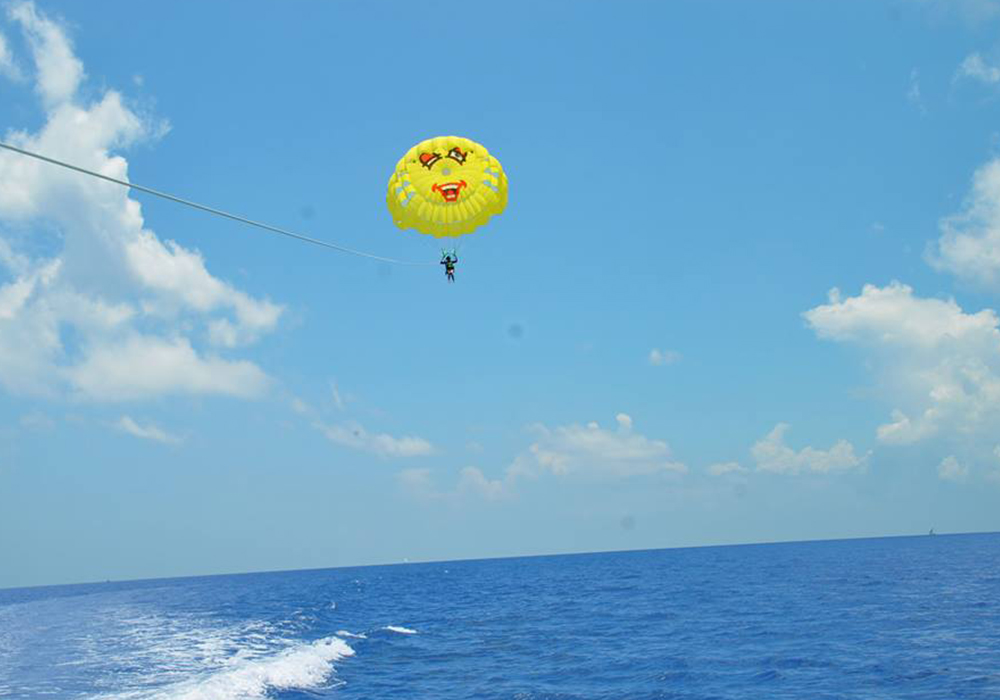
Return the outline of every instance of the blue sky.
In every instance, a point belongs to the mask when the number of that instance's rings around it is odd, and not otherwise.
[[[503,164],[511,185],[508,209],[464,242],[454,286],[437,267],[390,266],[301,244],[4,152],[0,156],[0,586],[458,558],[798,539],[1000,529],[1000,130],[1000,2],[899,0],[892,2],[565,2],[456,6],[452,3],[232,2],[155,7],[134,3],[7,2],[0,5],[0,133],[6,142],[332,242],[392,258],[436,262],[436,242],[394,227],[384,204],[386,182],[398,157],[423,138],[457,133],[483,143]]]

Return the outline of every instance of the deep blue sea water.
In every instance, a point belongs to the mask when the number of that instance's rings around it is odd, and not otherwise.
[[[793,543],[400,565],[0,590],[0,697],[11,698],[358,699],[673,699],[1000,698],[1000,534]]]

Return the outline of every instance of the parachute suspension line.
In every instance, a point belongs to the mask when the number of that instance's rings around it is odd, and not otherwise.
[[[35,153],[21,149],[0,141],[0,148],[56,165],[149,194],[212,214],[305,242],[345,253],[393,264],[416,266],[429,265],[433,263],[398,260],[348,248],[317,239],[312,238],[284,229],[180,198],[170,194],[118,179]]]

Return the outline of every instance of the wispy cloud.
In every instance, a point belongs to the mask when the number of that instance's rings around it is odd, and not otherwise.
[[[940,16],[956,15],[969,23],[974,25],[986,23],[1000,16],[1000,1],[996,0],[908,0],[912,4],[927,9],[935,15]]]
[[[681,358],[681,354],[673,350],[663,350],[655,348],[649,352],[648,360],[651,365],[659,366],[672,364],[678,362]]]
[[[178,444],[182,441],[180,437],[175,436],[152,424],[141,425],[127,415],[123,415],[115,425],[119,430],[138,438],[166,444]]]
[[[423,438],[412,436],[395,437],[385,433],[370,433],[359,423],[351,421],[345,423],[330,425],[317,422],[313,425],[333,443],[349,448],[371,453],[384,458],[391,457],[412,457],[431,454],[434,446]]]
[[[15,62],[7,40],[4,34],[0,32],[0,75],[16,81],[23,80],[23,75]]]
[[[818,449],[808,446],[796,451],[784,443],[784,436],[790,426],[785,423],[779,423],[769,434],[752,446],[751,453],[756,462],[758,471],[795,475],[805,472],[813,472],[824,473],[854,469],[863,465],[865,458],[856,456],[853,445],[842,439],[827,450]]]
[[[742,474],[748,472],[749,470],[738,462],[734,461],[712,464],[707,468],[707,472],[712,476],[720,476],[734,474]]]
[[[345,406],[345,401],[339,390],[336,382],[331,380],[330,385],[331,394],[335,405],[338,410],[344,410]]]
[[[440,490],[435,486],[430,468],[412,468],[404,469],[397,473],[397,480],[410,495],[422,500],[459,502],[472,498],[477,500],[498,501],[511,497],[514,493],[513,488],[514,480],[510,474],[500,479],[490,479],[479,467],[469,466],[461,470],[454,487],[449,490]]]
[[[55,425],[55,421],[47,415],[38,411],[33,411],[22,416],[19,420],[21,427],[33,430],[51,430]]]
[[[209,273],[201,254],[160,238],[145,225],[140,204],[123,188],[8,152],[0,153],[0,222],[15,222],[22,228],[57,232],[58,253],[52,258],[35,258],[16,250],[11,241],[0,237],[0,265],[12,279],[0,287],[0,386],[12,393],[64,398],[71,396],[99,401],[142,400],[169,394],[223,394],[244,398],[260,396],[269,384],[265,372],[247,360],[232,359],[222,354],[252,342],[275,328],[283,308],[265,299],[255,299]],[[8,16],[23,34],[31,53],[33,85],[44,112],[44,122],[37,132],[8,131],[6,142],[127,181],[128,161],[112,153],[139,142],[155,140],[166,132],[166,123],[132,112],[119,92],[83,90],[86,72],[64,28],[27,1],[9,4]],[[63,341],[68,335],[78,340],[70,345]],[[10,56],[4,41],[0,56]]]
[[[956,74],[956,78],[968,78],[980,81],[989,84],[995,84],[1000,82],[1000,68],[993,65],[987,64],[979,53],[973,53],[966,57],[960,65]]]
[[[435,490],[431,477],[431,469],[423,467],[420,468],[408,468],[401,470],[397,473],[396,477],[399,482],[410,494],[420,498],[435,499],[441,495]]]

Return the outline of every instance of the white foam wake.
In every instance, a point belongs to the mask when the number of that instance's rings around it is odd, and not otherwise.
[[[394,632],[402,634],[417,634],[417,630],[410,629],[405,627],[392,625],[387,625],[383,629]]]
[[[149,693],[117,695],[116,698],[142,698],[146,700],[250,700],[267,697],[268,690],[315,689],[329,679],[335,661],[353,655],[354,651],[342,640],[336,637],[328,637],[314,642],[295,645],[270,656],[236,660],[231,667],[218,670],[202,677],[184,681]]]
[[[367,636],[363,633],[354,633],[344,630],[338,630],[336,633],[337,636],[348,638],[367,639]]]

